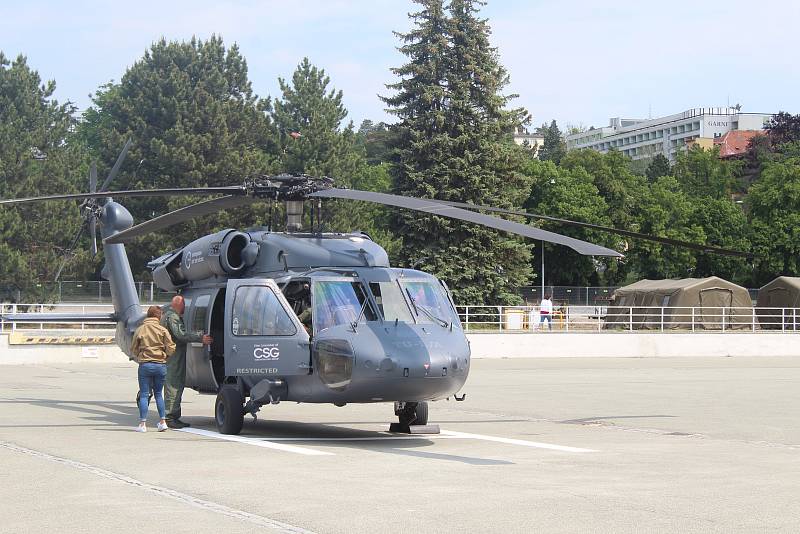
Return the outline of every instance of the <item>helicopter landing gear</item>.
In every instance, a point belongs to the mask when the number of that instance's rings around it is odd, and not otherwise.
[[[438,434],[440,430],[438,425],[428,425],[428,405],[426,401],[418,402],[395,402],[395,415],[398,416],[399,422],[391,424],[389,431],[392,432],[414,434]]]
[[[243,426],[244,416],[244,411],[243,406],[244,400],[238,388],[224,386],[220,390],[217,396],[215,404],[215,420],[218,430],[222,434],[239,434]]]

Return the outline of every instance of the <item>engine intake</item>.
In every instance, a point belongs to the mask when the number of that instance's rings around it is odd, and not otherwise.
[[[201,280],[215,276],[229,276],[238,274],[247,266],[244,251],[251,241],[249,234],[230,229],[203,237],[192,242],[176,253],[168,257],[153,270],[153,279],[162,290],[172,290],[184,286],[190,281]]]

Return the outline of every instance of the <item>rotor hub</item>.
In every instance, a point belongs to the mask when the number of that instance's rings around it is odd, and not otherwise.
[[[332,188],[335,181],[329,177],[314,177],[303,174],[281,174],[279,175],[254,177],[246,182],[244,188],[247,195],[256,198],[280,201],[303,201],[310,194],[322,190]]]

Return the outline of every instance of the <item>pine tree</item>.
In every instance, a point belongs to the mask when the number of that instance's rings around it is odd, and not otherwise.
[[[30,68],[23,55],[11,62],[0,51],[0,197],[9,198],[78,192],[86,189],[85,178],[88,174],[85,151],[70,134],[75,126],[75,107],[70,103],[60,104],[52,97],[56,86],[54,80],[43,83],[38,73]],[[52,281],[61,262],[64,249],[82,221],[75,202],[54,201],[45,203],[6,207],[0,210],[0,281],[25,289],[34,283]],[[92,261],[84,250],[70,261],[64,274],[82,279],[90,273]],[[41,293],[30,298],[47,298]]]
[[[505,109],[512,96],[501,95],[509,76],[499,63],[497,51],[489,43],[490,30],[486,20],[476,17],[482,2],[470,0],[453,0],[449,7],[450,17],[446,16],[442,0],[419,0],[422,9],[411,16],[416,25],[408,34],[398,34],[404,44],[399,48],[409,59],[405,65],[392,70],[401,80],[388,86],[398,93],[384,100],[398,118],[395,164],[396,191],[401,194],[445,200],[470,202],[510,208],[521,204],[530,189],[530,180],[520,172],[525,159],[525,153],[511,142],[511,134],[528,116],[522,109]],[[398,213],[395,227],[403,236],[402,258],[405,263],[435,273],[449,283],[458,301],[468,303],[511,303],[520,301],[514,290],[530,279],[530,245],[483,227],[437,217],[421,217],[417,214]]]
[[[552,161],[558,166],[566,153],[566,146],[560,130],[554,119],[549,126],[543,125],[540,129],[544,136],[543,143],[538,153],[539,159],[543,161]]]
[[[387,192],[390,186],[386,169],[380,166],[368,167],[364,155],[364,149],[354,131],[352,122],[342,127],[348,112],[342,103],[343,92],[328,88],[330,80],[323,69],[318,69],[305,57],[293,73],[291,84],[283,79],[278,79],[283,98],[275,100],[272,116],[279,133],[282,171],[332,177],[336,186]],[[388,233],[388,217],[386,209],[364,202],[329,200],[323,204],[325,230],[366,232],[389,251],[397,249],[397,238]]]
[[[133,139],[133,146],[121,173],[111,188],[187,187],[242,184],[247,177],[276,171],[278,150],[275,130],[269,118],[271,102],[254,94],[248,76],[247,65],[236,45],[226,48],[221,37],[212,36],[207,42],[194,38],[189,42],[157,42],[125,72],[120,82],[107,84],[96,93],[93,107],[86,113],[80,134],[92,144],[101,162],[110,167],[127,138]],[[143,273],[148,259],[220,228],[250,226],[264,220],[263,205],[252,208],[243,208],[192,221],[159,234],[158,238],[146,237],[129,250],[133,272]],[[136,222],[202,199],[179,197],[171,199],[157,198],[125,201]]]
[[[281,155],[281,169],[286,172],[333,177],[340,181],[337,185],[346,186],[364,162],[356,147],[356,139],[352,122],[342,128],[342,123],[348,114],[342,102],[342,91],[328,90],[330,79],[323,70],[311,64],[305,57],[293,73],[291,84],[279,77],[279,83],[283,98],[275,100],[272,118],[279,132]]]

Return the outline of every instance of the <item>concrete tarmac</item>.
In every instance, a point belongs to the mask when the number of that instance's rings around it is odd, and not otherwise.
[[[443,428],[439,436],[399,436],[386,433],[393,416],[391,404],[345,406],[281,404],[264,408],[255,424],[248,416],[242,435],[231,440],[217,434],[213,424],[213,398],[186,391],[183,412],[193,431],[155,432],[155,408],[152,404],[148,434],[133,433],[137,418],[135,366],[129,363],[2,366],[0,376],[0,532],[138,532],[155,529],[178,533],[263,532],[373,533],[378,532],[800,532],[800,358],[763,358],[555,359],[474,360],[464,402],[443,401],[430,404],[431,420]]]

